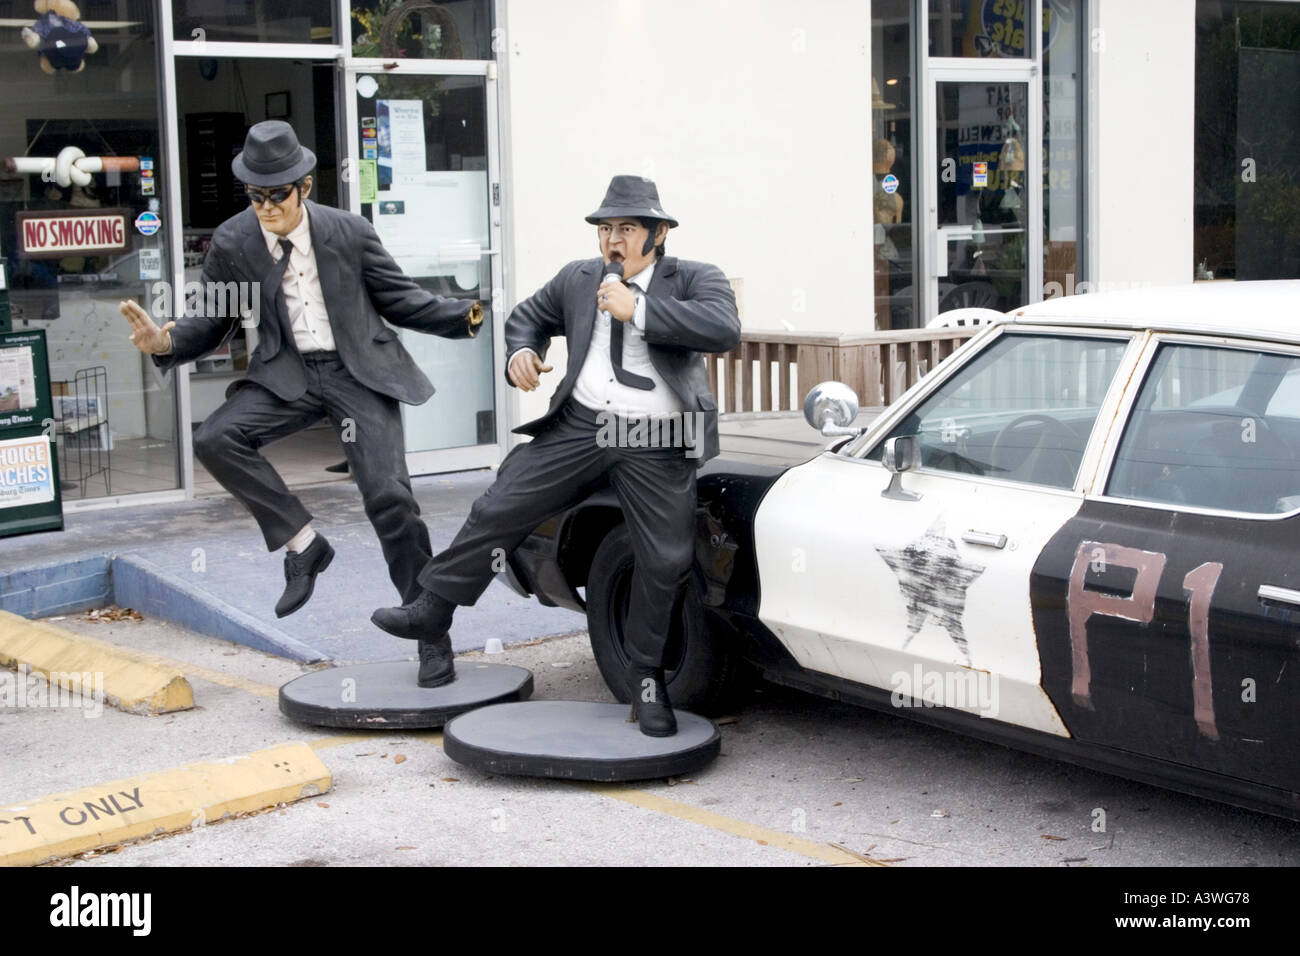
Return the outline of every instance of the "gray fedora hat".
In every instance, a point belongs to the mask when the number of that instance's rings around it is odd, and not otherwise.
[[[316,157],[312,151],[300,145],[295,132],[289,124],[280,120],[268,120],[253,125],[248,131],[243,150],[232,160],[232,168],[236,177],[245,184],[261,187],[283,186],[296,182],[312,170],[316,164]]]
[[[637,218],[652,218],[666,221],[673,229],[680,224],[662,209],[655,182],[640,176],[628,175],[617,175],[612,178],[600,208],[586,217],[586,221],[594,224],[603,219],[628,217]]]

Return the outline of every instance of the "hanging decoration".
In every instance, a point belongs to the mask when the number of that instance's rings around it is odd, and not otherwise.
[[[83,150],[75,146],[65,146],[56,157],[7,157],[0,164],[7,173],[39,174],[44,181],[55,183],[64,189],[70,186],[88,186],[92,181],[92,175],[103,172],[133,172],[141,170],[139,156],[86,156]]]
[[[85,56],[97,52],[98,44],[88,27],[80,22],[81,16],[79,8],[73,0],[35,0],[34,5],[38,18],[31,27],[24,27],[21,34],[26,45],[40,54],[40,63],[42,71],[52,75],[58,70],[78,73],[85,68]]]

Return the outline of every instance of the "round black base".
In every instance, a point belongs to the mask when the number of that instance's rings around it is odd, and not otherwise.
[[[279,693],[280,711],[292,720],[307,724],[349,729],[364,728],[383,730],[439,728],[456,716],[485,705],[528,699],[534,689],[531,671],[516,666],[466,662],[455,663],[456,680],[441,687],[429,689],[417,687],[417,662],[384,662],[333,668],[309,673],[282,686]]]
[[[606,782],[660,778],[694,772],[711,762],[719,754],[721,736],[711,720],[683,711],[675,711],[679,731],[674,736],[658,738],[642,735],[637,724],[628,721],[630,705],[547,700],[501,704],[476,710],[455,718],[444,730],[443,744],[446,755],[459,763],[489,773],[560,778]]]

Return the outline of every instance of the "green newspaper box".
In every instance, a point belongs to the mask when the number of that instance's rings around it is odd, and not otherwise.
[[[0,536],[63,529],[63,520],[57,458],[55,421],[45,333],[42,329],[0,333]]]

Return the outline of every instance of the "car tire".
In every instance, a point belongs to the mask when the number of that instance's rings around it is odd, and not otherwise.
[[[674,708],[705,714],[717,714],[735,705],[745,685],[743,663],[719,635],[710,633],[700,601],[696,571],[680,598],[665,656],[665,676],[668,696]],[[620,702],[630,701],[625,679],[629,663],[625,633],[631,579],[634,560],[627,526],[619,525],[608,533],[595,552],[586,588],[588,630],[593,654],[605,682]]]

